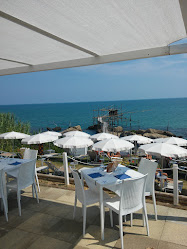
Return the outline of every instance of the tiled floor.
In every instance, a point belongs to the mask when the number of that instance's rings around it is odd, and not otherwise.
[[[75,192],[69,190],[45,187],[41,187],[40,200],[39,205],[32,197],[31,189],[28,187],[22,195],[22,217],[18,216],[17,202],[15,193],[11,193],[9,197],[9,222],[6,222],[5,218],[2,212],[0,214],[0,249],[64,249],[69,248],[80,249],[91,248],[89,249],[116,248],[120,248],[120,243],[118,225],[118,219],[117,215],[113,214],[114,218],[114,228],[110,228],[109,213],[106,209],[105,232],[105,241],[100,240],[100,218],[98,205],[87,208],[87,224],[86,235],[82,238],[82,211],[80,203],[78,206],[75,221],[72,217],[73,211],[74,196]],[[146,237],[146,229],[142,226],[141,213],[134,214],[133,223],[133,227],[130,227],[128,217],[126,223],[124,223],[124,244],[125,248],[130,249],[181,249],[187,248],[187,211],[157,205],[158,213],[158,221],[154,221],[153,208],[152,204],[147,204],[149,218],[150,236]]]

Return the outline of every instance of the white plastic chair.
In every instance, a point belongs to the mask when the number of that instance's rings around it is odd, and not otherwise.
[[[73,178],[74,176],[75,188],[75,198],[74,209],[73,218],[75,218],[76,211],[77,199],[82,203],[83,213],[83,236],[85,235],[86,223],[86,207],[93,204],[97,203],[100,201],[99,194],[90,190],[91,189],[85,190],[84,189],[83,184],[77,172],[72,170]],[[104,194],[104,199],[110,198],[105,192]]]
[[[155,216],[155,220],[157,220],[157,210],[156,206],[155,189],[155,176],[156,170],[158,166],[158,163],[151,161],[148,159],[142,158],[139,165],[138,169],[138,173],[139,172],[145,175],[146,174],[148,174],[146,182],[145,196],[152,196],[153,203],[154,207]]]
[[[37,159],[38,151],[39,150],[32,150],[28,148],[26,148],[24,152],[23,160],[24,159],[32,159],[30,160],[34,159]],[[39,182],[37,174],[37,169],[35,165],[35,176],[38,189],[39,193],[40,191],[40,189]]]
[[[31,150],[30,148],[26,148],[24,152],[23,160],[24,159],[30,160],[34,159],[38,159],[37,158],[38,151],[36,150]],[[15,168],[8,172],[8,178],[11,177],[17,178],[18,176],[19,169],[17,168]],[[40,192],[39,179],[38,181],[37,171],[36,164],[35,167],[35,177],[38,189],[39,193]]]
[[[106,206],[111,210],[115,212],[119,215],[119,225],[120,231],[121,247],[122,249],[124,248],[123,241],[123,224],[122,217],[137,211],[141,209],[143,209],[143,219],[145,219],[147,231],[147,235],[149,236],[149,230],[147,214],[146,206],[145,201],[145,187],[147,175],[143,176],[143,177],[135,179],[127,179],[123,181],[120,185],[120,196],[115,197],[105,202],[105,206]],[[111,226],[113,226],[113,219],[111,215]]]
[[[20,217],[21,215],[21,190],[22,190],[31,185],[32,185],[33,198],[34,196],[34,191],[35,193],[38,204],[39,202],[36,186],[35,177],[35,169],[36,159],[35,159],[31,161],[26,163],[21,164],[21,165],[19,168],[18,177],[13,180],[7,183],[7,189],[12,189],[17,191],[17,197],[19,212]]]
[[[8,220],[8,210],[7,195],[6,187],[5,178],[5,174],[3,169],[1,169],[0,172],[0,195],[1,203],[1,207],[2,211],[4,208],[4,212],[5,216],[7,222]]]

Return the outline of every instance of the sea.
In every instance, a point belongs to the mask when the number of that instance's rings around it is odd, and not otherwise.
[[[87,128],[93,124],[93,115],[98,116],[98,110],[105,108],[117,108],[124,113],[124,117],[123,121],[119,123],[125,130],[146,129],[151,128],[164,130],[168,130],[177,135],[187,139],[187,98],[176,98],[174,99],[156,99],[134,100],[115,101],[95,102],[64,103],[35,104],[15,105],[0,105],[0,112],[7,113],[14,113],[17,119],[25,122],[29,122],[31,127],[31,131],[43,131],[47,129],[47,127],[53,128],[57,126],[62,128],[62,130],[72,126],[80,125],[84,131],[87,131],[93,135],[93,131],[88,131]]]

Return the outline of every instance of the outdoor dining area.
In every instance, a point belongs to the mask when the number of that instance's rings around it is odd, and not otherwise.
[[[0,228],[0,248],[22,248],[45,248],[172,248],[185,248],[187,242],[183,232],[186,231],[187,211],[181,209],[177,209],[172,205],[158,205],[155,196],[155,176],[159,178],[161,186],[163,174],[157,173],[159,166],[156,160],[146,158],[146,154],[161,158],[160,171],[163,172],[163,157],[170,157],[174,159],[187,157],[187,149],[163,140],[157,143],[147,138],[136,135],[119,138],[109,133],[99,133],[92,136],[83,132],[72,131],[64,134],[59,134],[47,132],[31,136],[14,132],[0,135],[1,139],[21,139],[22,144],[40,144],[53,142],[55,146],[65,149],[69,149],[70,155],[63,151],[63,161],[65,184],[57,188],[43,186],[39,184],[36,164],[38,151],[28,148],[24,150],[23,158],[17,158],[14,152],[11,157],[5,157],[1,152],[0,163],[0,195],[1,201]],[[78,169],[76,163],[67,162],[70,157],[74,162],[77,160],[72,156],[78,148],[89,148],[97,152],[102,160],[94,166],[90,162]],[[139,157],[138,167],[132,167],[122,164],[123,159],[120,152],[127,151],[131,154],[133,149],[134,154]],[[109,154],[113,153],[106,164],[103,158]],[[174,204],[176,203],[179,193],[177,188],[177,193],[174,193]],[[182,146],[187,146],[186,139],[181,139]],[[180,143],[180,138],[172,139],[174,143]],[[69,179],[72,175],[75,184],[70,184]],[[15,243],[10,241],[10,237],[15,239]],[[175,236],[170,235],[174,230]],[[144,156],[138,155],[143,152]]]

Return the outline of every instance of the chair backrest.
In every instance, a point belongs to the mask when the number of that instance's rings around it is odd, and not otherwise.
[[[154,192],[154,188],[155,176],[156,170],[158,166],[158,163],[151,161],[148,159],[142,158],[139,164],[138,172],[139,172],[145,175],[146,174],[148,174],[146,182],[146,190],[144,191],[149,192],[152,194]]]
[[[86,202],[85,201],[85,194],[83,185],[81,180],[77,172],[73,170],[72,169],[72,173],[74,178],[75,185],[75,189],[78,200],[82,203]]]
[[[128,179],[123,181],[120,187],[120,210],[123,212],[132,213],[142,208],[145,200],[145,187],[147,175],[145,175],[140,178],[132,179]]]
[[[22,164],[21,165],[19,168],[18,179],[17,178],[18,184],[18,189],[20,190],[25,188],[31,185],[35,182],[35,169],[36,159],[33,160]]]
[[[36,159],[37,158],[38,150],[33,150],[26,148],[24,152],[23,160],[24,159]]]
[[[94,181],[90,181],[90,177],[86,174],[82,174],[85,172],[83,171],[91,168],[85,167],[81,168],[79,171],[81,174],[81,178],[85,179],[86,183],[86,184],[91,191],[97,193],[97,194],[99,193],[99,189],[97,185],[96,186]]]

